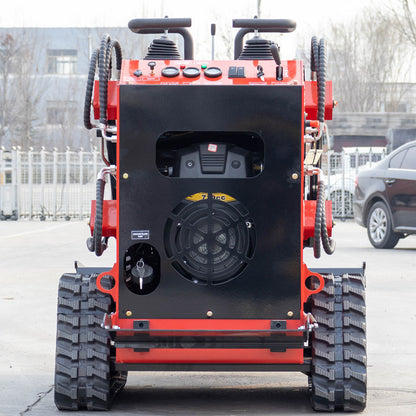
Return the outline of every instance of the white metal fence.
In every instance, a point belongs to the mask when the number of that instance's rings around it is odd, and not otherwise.
[[[69,150],[64,152],[52,151],[27,151],[23,152],[17,149],[6,151],[0,149],[0,209],[1,219],[15,219],[19,218],[36,219],[59,219],[84,218],[89,217],[91,200],[95,198],[95,185],[97,173],[103,165],[99,151],[86,152],[81,150],[76,152]]]
[[[6,151],[0,149],[0,219],[57,219],[85,218],[89,217],[91,199],[95,199],[95,185],[97,173],[103,166],[100,154],[98,150],[90,152],[69,150],[62,152],[41,150],[23,152],[17,149]],[[341,154],[329,151],[323,160],[323,169],[327,177],[327,198],[332,200],[334,217],[341,218],[353,217],[353,197],[355,185],[355,177],[363,167],[370,166],[386,156],[385,148],[347,148]],[[110,187],[106,186],[106,197],[109,198]]]
[[[327,198],[332,200],[333,216],[341,219],[353,217],[353,198],[354,194],[356,177],[360,170],[371,166],[382,159],[386,156],[386,149],[383,147],[375,147],[371,148],[365,147],[359,148],[345,148],[340,154],[329,150],[323,168],[327,178]]]

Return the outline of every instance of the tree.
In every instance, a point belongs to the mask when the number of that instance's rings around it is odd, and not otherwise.
[[[10,128],[14,125],[16,117],[16,103],[17,97],[13,94],[12,79],[13,72],[16,65],[16,61],[19,55],[19,46],[14,38],[11,34],[7,34],[0,37],[0,146],[5,145],[5,138],[10,135]]]
[[[396,26],[403,36],[414,46],[416,46],[416,0],[397,0],[398,6],[389,7],[389,11],[394,17],[394,22]]]
[[[383,14],[369,9],[363,13],[351,23],[332,25],[327,36],[329,47],[329,53],[328,68],[329,78],[333,80],[340,111],[353,112],[372,112],[383,111],[388,107],[390,111],[397,111],[398,106],[403,100],[407,86],[403,83],[410,68],[409,56],[402,33],[395,24],[395,17],[391,14]]]
[[[35,144],[36,135],[35,128],[39,101],[44,91],[42,78],[37,76],[38,64],[36,57],[36,36],[28,36],[25,32],[21,31],[17,34],[10,33],[0,36],[0,115],[0,145],[19,145],[24,149]]]

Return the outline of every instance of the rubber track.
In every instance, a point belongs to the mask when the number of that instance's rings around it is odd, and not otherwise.
[[[55,403],[59,410],[106,410],[110,408],[114,396],[123,388],[126,381],[126,374],[115,373],[112,369],[110,339],[107,332],[101,326],[104,313],[112,312],[112,299],[98,290],[95,284],[96,275],[64,274],[61,278],[58,291],[58,313],[56,355],[55,388]]]
[[[326,275],[324,289],[312,298],[312,313],[320,326],[312,332],[312,356],[311,397],[314,410],[321,411],[333,411],[337,410],[350,411],[362,411],[366,406],[366,384],[367,380],[366,363],[365,280],[363,276],[357,275],[346,275],[340,276]]]

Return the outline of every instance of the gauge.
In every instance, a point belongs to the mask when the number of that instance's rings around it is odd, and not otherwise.
[[[222,72],[220,68],[216,67],[207,67],[209,68],[205,69],[204,74],[207,78],[216,78],[221,76],[222,74]]]
[[[164,77],[171,78],[175,77],[179,75],[179,69],[175,67],[173,67],[169,66],[171,67],[166,67],[162,69],[161,73]]]
[[[199,76],[200,75],[200,71],[198,68],[194,67],[188,67],[183,70],[183,75],[188,78],[195,78]]]

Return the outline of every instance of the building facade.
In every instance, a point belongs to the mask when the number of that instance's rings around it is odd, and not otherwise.
[[[104,28],[0,28],[0,146],[7,148],[18,145],[23,149],[45,147],[49,149],[56,148],[63,151],[66,147],[90,149],[97,145],[97,139],[83,127],[83,111],[86,83],[89,67],[90,57],[94,49],[99,47],[102,36],[107,33],[114,39],[119,40],[123,51],[123,57],[130,59],[141,59],[147,51],[147,47],[153,36],[133,34],[127,27]]]

